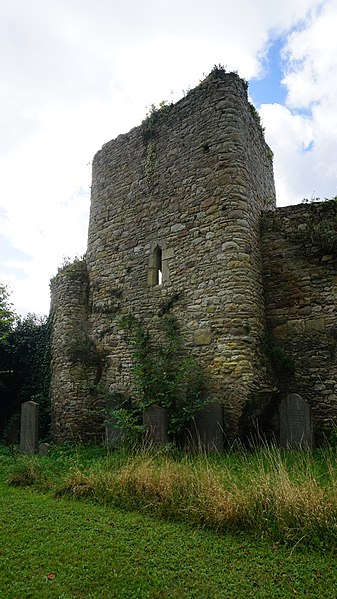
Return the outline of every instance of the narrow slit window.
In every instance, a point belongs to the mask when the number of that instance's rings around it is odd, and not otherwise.
[[[155,277],[155,284],[157,285],[161,285],[162,283],[162,271],[163,267],[162,262],[162,249],[158,246],[157,245],[154,251],[154,257]]]
[[[167,260],[166,256],[167,250],[163,250],[158,243],[156,246],[152,248],[149,259],[148,278],[148,284],[150,287],[157,286],[161,285],[169,280],[168,273],[168,267]]]

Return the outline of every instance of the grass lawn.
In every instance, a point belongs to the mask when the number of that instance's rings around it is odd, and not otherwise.
[[[0,580],[0,595],[2,599],[49,598],[115,598],[228,597],[325,597],[331,599],[337,596],[337,573],[335,552],[272,545],[270,540],[254,540],[243,534],[236,536],[195,529],[185,524],[168,523],[136,513],[124,513],[114,509],[73,500],[57,499],[28,490],[8,488],[1,483]]]
[[[282,543],[268,535],[253,535],[243,531],[235,533],[220,532],[199,528],[187,523],[168,522],[143,512],[124,512],[111,505],[98,504],[91,501],[60,498],[35,490],[9,487],[4,481],[10,456],[4,456],[0,488],[0,599],[53,598],[65,599],[76,598],[182,598],[186,597],[207,598],[274,598],[303,597],[337,599],[337,546],[308,547],[305,543]]]

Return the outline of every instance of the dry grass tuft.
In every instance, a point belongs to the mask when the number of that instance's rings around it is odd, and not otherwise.
[[[26,456],[22,456],[19,460],[15,462],[7,478],[7,484],[14,486],[21,486],[23,487],[32,486],[40,480],[41,476],[41,469],[39,464],[37,460],[33,458]]]
[[[122,458],[117,456],[103,463],[94,462],[85,469],[77,464],[70,469],[54,487],[55,495],[66,495],[76,498],[88,498],[127,509],[151,512],[166,518],[186,521],[220,530],[248,530],[260,534],[271,534],[279,539],[297,541],[304,539],[308,542],[337,542],[337,470],[334,455],[327,455],[315,461],[313,454],[303,454],[263,449],[250,454],[242,452],[216,458],[208,457],[185,457],[179,460],[168,456],[146,452]],[[37,459],[26,459],[15,465],[8,479],[9,484],[40,484],[46,475],[41,472]]]

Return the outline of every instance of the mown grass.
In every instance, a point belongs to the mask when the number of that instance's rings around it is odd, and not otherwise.
[[[273,544],[267,538],[255,539],[244,533],[237,535],[221,534],[181,523],[169,522],[135,512],[123,512],[111,507],[98,505],[91,502],[52,498],[50,494],[42,494],[31,489],[11,488],[0,482],[1,507],[0,517],[0,599],[91,599],[119,599],[224,598],[273,598],[306,597],[331,599],[336,596],[337,582],[336,553],[298,546],[294,548]]]
[[[3,458],[4,472],[10,485],[34,486],[40,490],[48,490],[56,497],[66,496],[75,499],[88,498],[96,502],[129,510],[155,514],[163,518],[191,523],[221,532],[228,531],[235,533],[245,531],[258,537],[265,536],[283,543],[299,543],[319,547],[337,546],[337,465],[334,449],[325,449],[314,453],[282,452],[277,449],[260,449],[250,453],[238,451],[216,456],[191,456],[144,451],[130,455],[121,452],[105,453],[102,448],[72,450],[63,447],[53,449],[49,456]]]

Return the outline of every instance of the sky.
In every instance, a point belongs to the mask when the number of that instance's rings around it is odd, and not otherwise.
[[[208,74],[215,64],[221,64],[229,71],[233,70],[249,81],[249,96],[261,115],[267,141],[274,153],[274,169],[278,206],[300,203],[305,198],[337,196],[337,0],[206,0],[123,0],[0,0],[0,281],[12,290],[11,300],[18,314],[47,314],[49,310],[49,281],[65,259],[82,255],[86,249],[90,201],[91,164],[93,156],[104,143],[140,124],[152,104],[176,101]]]

